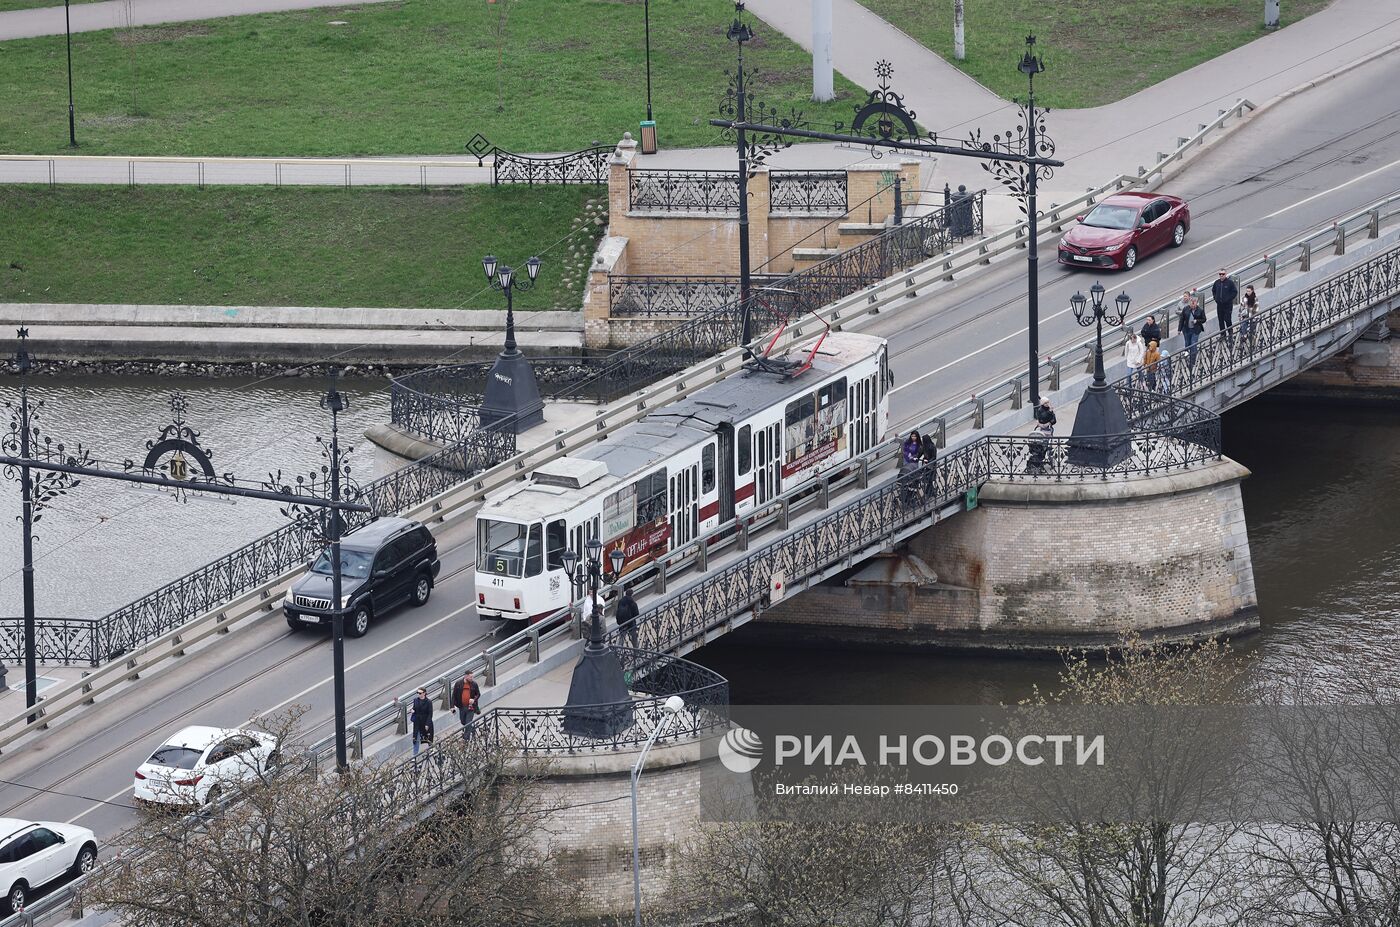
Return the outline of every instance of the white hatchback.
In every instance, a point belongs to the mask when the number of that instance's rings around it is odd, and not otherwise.
[[[255,730],[227,729],[203,726],[192,726],[183,729],[168,739],[135,771],[134,796],[141,801],[164,805],[199,806],[216,801],[219,797],[273,769],[279,761],[277,738],[267,733]]]
[[[97,860],[97,844],[93,831],[76,825],[45,822],[33,822],[10,818],[0,818],[0,889],[5,891],[3,906],[5,914],[21,911],[37,890],[69,873],[80,874],[90,871]]]

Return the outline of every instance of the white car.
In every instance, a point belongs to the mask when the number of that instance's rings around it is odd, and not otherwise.
[[[0,818],[0,885],[6,893],[3,904],[5,914],[21,911],[38,889],[69,873],[80,874],[90,871],[97,860],[97,845],[93,831],[76,825],[45,822],[33,822],[10,818]]]
[[[279,761],[277,738],[263,731],[191,726],[179,731],[158,748],[135,772],[134,797],[140,801],[168,805],[201,806],[215,801],[222,795],[274,768]]]

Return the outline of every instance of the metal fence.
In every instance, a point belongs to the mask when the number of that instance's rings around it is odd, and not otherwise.
[[[521,155],[493,148],[492,184],[551,184],[555,185],[582,184],[605,185],[609,180],[608,160],[614,149],[610,146],[595,146],[565,155],[550,157]]]
[[[735,275],[609,275],[609,317],[616,318],[690,319],[696,315],[719,310],[727,306],[737,305],[740,293],[740,278]],[[751,276],[752,285],[760,288],[775,285],[782,279],[781,275],[764,275]]]
[[[710,171],[650,170],[634,169],[628,171],[629,209],[636,211],[668,211],[714,213],[737,213],[739,205],[739,180],[737,171]]]
[[[769,175],[769,210],[773,213],[795,212],[843,215],[848,209],[848,174],[844,171],[788,171],[770,170]]]

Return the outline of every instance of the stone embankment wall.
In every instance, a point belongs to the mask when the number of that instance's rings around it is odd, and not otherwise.
[[[769,638],[787,643],[892,645],[921,648],[968,648],[1018,652],[1111,644],[1127,632],[1176,639],[1238,633],[1258,627],[1258,610],[1240,484],[1249,471],[1229,460],[1153,478],[1086,483],[989,483],[982,488],[977,507],[935,525],[912,540],[906,551],[936,572],[936,582],[820,586],[774,608],[753,625]]]
[[[1392,312],[1386,319],[1384,328],[1359,340],[1346,350],[1311,369],[1301,373],[1275,392],[1285,396],[1335,401],[1373,401],[1392,402],[1400,400],[1400,319],[1400,312]]]

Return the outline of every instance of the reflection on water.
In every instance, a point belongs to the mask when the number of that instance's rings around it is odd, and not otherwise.
[[[1292,675],[1302,669],[1337,678],[1358,661],[1400,663],[1400,456],[1400,410],[1256,401],[1225,416],[1225,452],[1253,471],[1243,489],[1262,623],[1261,632],[1236,642],[1236,648],[1254,655],[1256,672],[1267,677]],[[753,645],[741,629],[693,656],[730,678],[734,704],[990,704],[1020,700],[1036,685],[1055,685],[1056,662],[851,651],[794,650],[791,660],[774,660],[773,648]]]
[[[39,615],[91,617],[105,613],[250,541],[286,522],[276,503],[256,500],[219,501],[206,497],[181,504],[160,491],[89,478],[44,511],[36,528],[35,565],[36,609]],[[31,379],[30,400],[42,399],[41,423],[44,432],[66,443],[81,442],[97,457],[116,460],[145,457],[146,445],[170,419],[169,395],[177,389],[187,396],[186,422],[200,434],[200,443],[212,450],[215,469],[248,480],[266,480],[270,471],[309,472],[320,460],[315,434],[329,434],[329,417],[318,405],[326,384],[321,378],[235,379],[84,377]],[[341,418],[341,435],[356,448],[350,459],[356,479],[370,480],[388,466],[389,457],[361,437],[367,426],[388,420],[388,390],[380,381],[342,381],[352,404]],[[0,513],[13,513],[15,520],[0,516],[0,614],[21,615],[21,548],[18,483],[0,481]],[[17,397],[15,379],[0,380],[0,401]]]

